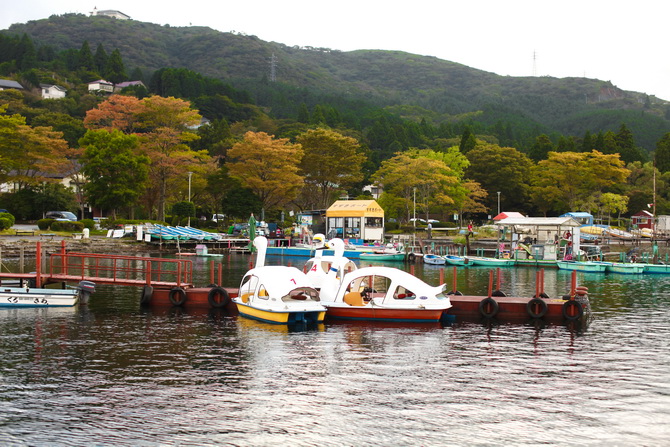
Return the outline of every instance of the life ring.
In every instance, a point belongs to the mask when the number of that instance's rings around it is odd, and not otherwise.
[[[146,305],[150,303],[153,295],[153,287],[151,286],[145,285],[143,288],[141,296],[140,302],[142,305]]]
[[[186,299],[186,294],[185,290],[181,288],[176,287],[171,289],[169,293],[169,299],[173,306],[181,306],[185,303]]]
[[[562,308],[562,312],[563,316],[566,320],[575,321],[580,319],[583,315],[584,310],[582,305],[579,301],[573,300],[569,300],[564,303]]]
[[[487,318],[492,318],[498,313],[499,307],[498,302],[491,297],[488,297],[479,302],[479,311],[481,315]]]
[[[526,306],[526,309],[530,317],[535,318],[541,318],[548,312],[548,307],[547,302],[540,298],[533,298],[529,300]]]
[[[216,308],[220,308],[224,307],[228,305],[230,301],[229,295],[226,290],[218,286],[211,289],[208,294],[208,301],[211,307]]]

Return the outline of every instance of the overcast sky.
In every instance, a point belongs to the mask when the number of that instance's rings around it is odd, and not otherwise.
[[[263,40],[293,45],[331,48],[344,51],[359,49],[401,50],[417,54],[433,56],[502,75],[519,76],[587,77],[610,81],[619,88],[646,93],[670,101],[670,60],[668,56],[670,3],[663,0],[565,0],[561,1],[525,0],[419,0],[412,1],[346,0],[333,1],[305,0],[201,0],[196,2],[140,0],[89,1],[75,0],[0,0],[0,29],[6,29],[12,24],[47,18],[53,14],[78,13],[89,14],[94,8],[119,10],[135,20],[173,26],[206,26],[222,31],[234,31],[257,36]]]

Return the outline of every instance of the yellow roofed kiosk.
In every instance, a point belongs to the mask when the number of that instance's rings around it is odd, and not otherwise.
[[[326,211],[326,233],[329,239],[336,237],[344,239],[349,239],[351,242],[382,241],[384,234],[384,211],[378,203],[374,200],[338,200],[331,205]]]

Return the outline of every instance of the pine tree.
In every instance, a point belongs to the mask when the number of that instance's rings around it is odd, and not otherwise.
[[[657,169],[662,173],[670,171],[670,133],[666,133],[656,144],[655,159],[655,164]]]
[[[127,80],[127,76],[120,52],[117,48],[111,54],[107,62],[105,69],[105,79],[115,84]]]
[[[78,55],[78,68],[89,71],[95,70],[95,63],[92,52],[91,52],[88,41],[84,41]]]

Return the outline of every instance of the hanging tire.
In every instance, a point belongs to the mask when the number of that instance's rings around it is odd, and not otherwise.
[[[170,290],[169,295],[169,299],[173,306],[182,306],[186,301],[186,293],[184,289],[176,287]]]
[[[534,298],[529,300],[526,306],[527,311],[530,317],[535,318],[541,318],[548,312],[548,307],[547,302],[540,298]]]
[[[493,318],[497,314],[499,309],[499,305],[497,301],[490,297],[484,298],[479,304],[479,311],[482,316],[488,318]]]
[[[500,290],[496,290],[492,292],[491,296],[496,297],[504,297],[508,296],[502,291]]]
[[[539,298],[544,298],[548,299],[549,297],[545,292],[541,292],[539,295]]]
[[[582,305],[579,301],[573,300],[569,300],[564,303],[562,308],[562,312],[563,316],[566,320],[573,321],[579,320],[583,315],[584,310]]]
[[[447,293],[447,295],[462,296],[463,296],[463,293],[457,290],[455,291],[451,291]]]
[[[215,287],[210,290],[208,297],[208,302],[212,308],[221,308],[226,307],[230,303],[230,299],[229,295],[226,290],[221,287]]]
[[[153,294],[153,287],[151,286],[145,285],[143,288],[141,296],[140,303],[142,305],[148,305],[151,301]]]
[[[411,263],[415,263],[416,261],[416,255],[414,253],[410,253],[407,257],[408,262]]]

